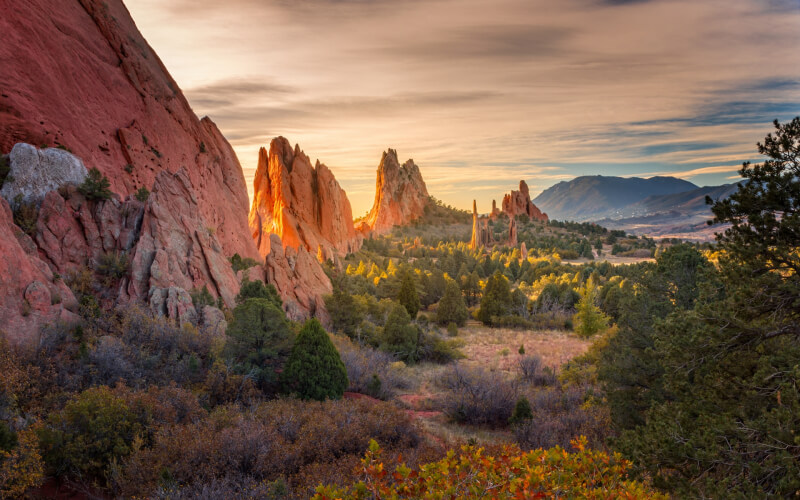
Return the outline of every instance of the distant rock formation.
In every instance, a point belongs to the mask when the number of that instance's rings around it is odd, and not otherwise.
[[[376,193],[373,207],[357,228],[363,233],[372,232],[376,234],[382,234],[388,232],[392,227],[406,224],[422,216],[430,198],[418,167],[411,158],[401,166],[395,149],[388,149],[382,156],[377,172]]]
[[[516,247],[518,243],[518,228],[516,218],[510,218],[509,222],[508,237],[508,241],[507,246],[512,247]]]
[[[492,242],[492,236],[488,224],[488,219],[484,218],[479,218],[477,208],[476,200],[473,200],[473,218],[472,235],[469,247],[472,249],[477,249],[491,246]]]
[[[520,246],[520,253],[523,260],[528,258],[528,250],[526,245],[524,241],[523,241]]]
[[[491,212],[489,216],[493,220],[497,218],[501,213],[500,209],[498,209],[496,204],[496,200],[492,199],[492,208]]]
[[[354,229],[351,206],[346,194],[334,177],[329,168],[318,161],[313,168],[309,159],[297,145],[294,149],[286,138],[279,137],[272,140],[268,152],[262,147],[260,151],[258,165],[254,180],[254,196],[249,218],[251,232],[261,255],[265,256],[270,253],[273,233],[279,235],[283,246],[298,249],[302,248],[323,260],[332,259],[360,249],[364,237]]]
[[[528,185],[524,180],[520,180],[519,191],[512,191],[504,196],[502,203],[503,212],[511,218],[521,215],[527,215],[531,220],[548,221],[547,214],[542,213],[532,202],[530,197]]]

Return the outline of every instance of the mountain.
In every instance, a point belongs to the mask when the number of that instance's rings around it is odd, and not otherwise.
[[[401,166],[398,160],[397,152],[389,148],[382,156],[377,172],[375,201],[372,208],[365,218],[358,226],[359,231],[365,234],[371,232],[378,234],[386,233],[394,226],[406,224],[422,216],[426,206],[431,200],[418,166],[410,159]]]
[[[621,229],[631,233],[651,236],[670,237],[701,241],[709,241],[713,239],[716,232],[720,232],[721,226],[708,226],[706,222],[712,218],[710,207],[705,203],[706,195],[715,201],[727,198],[738,190],[737,183],[718,186],[707,186],[680,193],[666,195],[652,196],[623,208],[618,211],[618,217],[595,220],[608,229]]]
[[[578,177],[569,181],[561,182],[545,190],[532,201],[552,219],[561,220],[586,221],[617,217],[621,209],[652,196],[674,194],[689,191],[698,187],[687,181],[671,177],[627,178],[597,175]]]

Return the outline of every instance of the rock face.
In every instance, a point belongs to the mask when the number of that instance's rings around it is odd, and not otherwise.
[[[359,249],[364,237],[354,229],[350,202],[328,167],[318,161],[313,168],[308,157],[296,145],[294,149],[286,138],[279,137],[272,140],[268,152],[262,147],[259,153],[259,161],[254,180],[254,196],[249,218],[251,232],[261,255],[265,256],[270,253],[273,233],[279,235],[283,246],[298,250],[302,248],[324,260],[336,258]]]
[[[473,200],[473,220],[472,235],[469,247],[472,249],[482,248],[491,246],[492,242],[492,236],[488,224],[488,219],[484,218],[479,218],[477,210],[476,200]]]
[[[527,184],[524,180],[520,180],[519,191],[512,191],[504,196],[502,203],[502,209],[511,219],[519,215],[525,215],[534,220],[544,221],[548,220],[547,214],[542,213],[532,202],[530,196]]]
[[[509,222],[508,237],[508,241],[507,245],[510,247],[516,247],[518,243],[518,228],[516,218],[510,218]]]
[[[267,281],[275,286],[283,300],[283,307],[288,317],[294,320],[302,320],[313,316],[319,318],[324,325],[330,325],[330,318],[324,306],[323,295],[332,293],[332,286],[330,281],[319,264],[305,248],[301,247],[297,250],[290,246],[285,248],[277,234],[269,235],[271,251],[266,258],[266,272]]]
[[[115,254],[122,256],[129,254],[138,240],[144,211],[144,204],[131,198],[121,202],[116,198],[104,201],[90,202],[71,185],[59,191],[49,191],[43,200],[36,226],[35,241],[39,249],[40,256],[56,271],[63,274],[85,267],[96,269],[104,255]]]
[[[492,210],[489,216],[492,220],[497,219],[497,218],[501,213],[500,209],[498,209],[496,204],[496,200],[492,200]]]
[[[110,179],[112,191],[124,198],[143,186],[152,190],[158,174],[164,171],[174,172],[184,167],[202,216],[207,225],[217,228],[217,237],[225,255],[239,254],[246,257],[259,257],[247,227],[248,196],[243,173],[231,147],[208,118],[199,120],[157,56],[139,32],[121,0],[30,0],[25,2],[3,2],[0,30],[3,34],[0,53],[3,69],[0,74],[0,153],[7,153],[19,142],[67,147],[89,167],[96,167]]]
[[[112,300],[134,300],[148,304],[157,312],[183,320],[197,316],[187,292],[207,285],[211,293],[231,306],[240,286],[227,259],[236,252],[243,257],[260,258],[247,224],[248,196],[242,169],[229,144],[209,118],[198,119],[164,65],[142,37],[121,0],[32,0],[25,2],[2,2],[0,57],[0,153],[11,152],[12,164],[29,165],[23,174],[14,174],[5,194],[12,199],[20,194],[42,204],[33,239],[21,235],[5,212],[1,230],[0,260],[5,264],[0,291],[5,296],[0,319],[15,330],[8,335],[16,340],[30,339],[38,326],[66,314],[56,299],[69,303],[70,291],[53,292],[52,272],[87,266],[95,269],[105,255],[126,257],[129,263],[127,274],[120,279]],[[96,167],[110,180],[113,199],[88,203],[74,188],[53,189],[79,180],[87,167]],[[143,186],[153,192],[143,204],[129,196]],[[58,149],[37,150],[21,143],[67,147],[75,156]],[[53,305],[46,305],[48,291]]]
[[[12,149],[8,156],[8,160],[10,168],[9,177],[3,185],[0,195],[10,203],[19,202],[41,204],[47,193],[67,184],[78,185],[82,184],[88,173],[86,168],[80,159],[64,150],[52,148],[40,150],[29,144],[23,143],[18,143]]]
[[[220,297],[229,306],[233,307],[239,287],[239,282],[218,238],[216,229],[203,219],[188,174],[182,169],[173,175],[162,171],[156,179],[153,189],[144,209],[139,239],[131,255],[130,281],[123,285],[122,295],[132,298],[147,299],[153,311],[179,318],[185,314],[179,304],[184,303],[187,291],[206,286],[214,297]],[[172,309],[167,302],[178,304]],[[174,310],[179,316],[171,315]],[[183,294],[179,291],[172,288],[182,289]]]
[[[373,206],[363,222],[358,226],[361,232],[372,232],[379,234],[388,232],[393,226],[406,224],[422,216],[430,198],[418,167],[411,158],[401,166],[395,149],[388,149],[383,155],[377,171],[376,195]]]
[[[9,206],[4,200],[0,199],[0,329],[11,343],[20,343],[27,340],[35,339],[41,325],[60,320],[69,322],[78,319],[72,311],[77,310],[77,303],[71,291],[60,279],[56,279],[47,264],[38,257],[35,243],[13,223],[13,216]]]

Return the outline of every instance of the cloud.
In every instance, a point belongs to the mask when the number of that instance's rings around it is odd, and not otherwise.
[[[433,193],[452,205],[468,208],[474,196],[501,196],[523,178],[536,189],[579,175],[652,175],[703,176],[703,181],[723,183],[742,161],[755,160],[755,144],[771,131],[772,119],[789,120],[800,113],[800,10],[796,0],[745,0],[725,3],[723,17],[719,3],[690,0],[495,0],[489,5],[483,0],[211,0],[125,0],[139,27],[184,90],[197,114],[208,114],[232,143],[249,178],[253,174],[258,148],[280,134],[299,144],[311,156],[329,165],[347,192],[368,193],[374,189],[375,171],[381,152],[390,146],[415,159]],[[373,196],[351,196],[354,214],[367,210]]]

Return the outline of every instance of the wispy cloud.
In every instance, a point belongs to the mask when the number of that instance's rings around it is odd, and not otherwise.
[[[454,205],[469,208],[474,197],[499,197],[525,178],[534,191],[578,175],[673,175],[710,184],[728,182],[742,161],[758,161],[754,145],[770,130],[772,119],[787,120],[800,113],[800,4],[795,0],[743,0],[735,2],[683,0],[494,0],[407,0],[125,0],[138,25],[183,89],[198,114],[210,114],[235,148],[248,178],[254,174],[258,148],[279,134],[299,143],[308,155],[329,165],[350,195],[354,213],[364,213],[371,206],[375,172],[382,151],[391,146],[419,164],[433,194]]]

